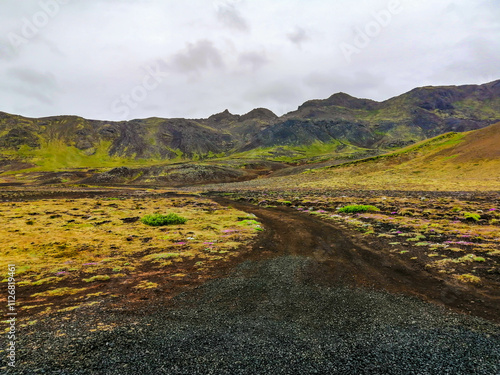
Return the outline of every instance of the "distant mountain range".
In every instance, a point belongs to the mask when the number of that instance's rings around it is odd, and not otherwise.
[[[41,165],[47,157],[59,158],[52,164],[56,167],[73,167],[85,165],[86,157],[95,165],[108,158],[122,158],[126,160],[196,160],[233,155],[239,157],[249,156],[275,160],[283,156],[294,158],[309,155],[308,148],[332,154],[360,151],[377,153],[401,147],[451,131],[461,132],[482,128],[500,121],[500,80],[485,84],[457,86],[421,87],[382,102],[356,98],[344,93],[337,93],[327,99],[307,101],[296,110],[279,117],[268,109],[257,108],[244,115],[233,115],[227,110],[204,119],[174,119],[152,118],[118,122],[90,120],[75,116],[59,116],[34,119],[0,112],[0,157],[4,160],[21,160]]]

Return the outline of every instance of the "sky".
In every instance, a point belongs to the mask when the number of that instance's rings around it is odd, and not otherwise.
[[[382,101],[420,86],[478,84],[500,79],[500,0],[145,0],[1,0],[0,5],[0,111],[31,117],[62,115],[78,115],[86,118],[117,121],[151,117],[204,118],[227,109],[234,114],[244,114],[257,107],[265,107],[280,115],[294,110],[306,100],[326,98],[339,91],[354,96]]]

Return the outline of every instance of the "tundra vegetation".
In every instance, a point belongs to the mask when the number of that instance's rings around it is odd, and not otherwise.
[[[62,310],[67,311],[102,302],[104,297],[112,300],[125,293],[130,300],[139,299],[144,291],[156,288],[159,284],[186,283],[192,279],[199,281],[209,278],[213,270],[238,255],[261,229],[259,223],[245,213],[201,198],[163,197],[157,194],[153,197],[141,197],[50,199],[4,202],[0,203],[0,267],[7,269],[7,264],[16,264],[17,293],[22,302],[20,306],[23,316],[52,313]]]

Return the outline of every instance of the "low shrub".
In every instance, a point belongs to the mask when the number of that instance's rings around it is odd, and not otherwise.
[[[98,275],[85,279],[82,280],[89,283],[91,282],[100,281],[108,281],[110,278],[110,276],[106,275]]]
[[[59,288],[37,293],[31,295],[31,297],[49,297],[56,296],[71,295],[79,293],[87,289],[83,288],[79,288],[61,287],[63,288]]]
[[[466,220],[475,221],[479,221],[481,217],[480,215],[476,213],[464,212],[463,214]]]
[[[338,211],[338,212],[345,213],[360,213],[374,211],[379,211],[381,210],[376,207],[371,205],[350,205],[342,207]]]
[[[241,224],[246,225],[259,225],[260,223],[255,220],[247,220],[249,219],[240,221]]]
[[[180,256],[180,254],[176,253],[154,253],[156,254],[151,254],[143,258],[146,260],[151,260],[155,261],[156,260],[161,260],[166,259],[179,258]]]
[[[144,224],[152,226],[163,226],[168,225],[185,224],[187,221],[187,219],[174,213],[170,213],[166,215],[160,214],[147,215],[142,218],[141,221]]]
[[[463,282],[468,283],[472,283],[476,284],[481,283],[481,278],[471,274],[461,274],[463,275],[459,275],[455,276],[457,279]]]

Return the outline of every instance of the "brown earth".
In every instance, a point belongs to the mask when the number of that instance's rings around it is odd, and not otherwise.
[[[452,160],[457,163],[464,163],[485,160],[500,159],[500,122],[483,129],[469,133],[465,137],[463,142],[451,148],[446,149],[434,155],[435,157],[459,155]]]

